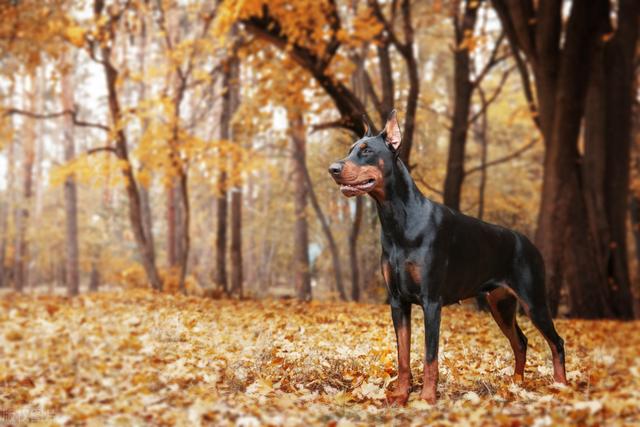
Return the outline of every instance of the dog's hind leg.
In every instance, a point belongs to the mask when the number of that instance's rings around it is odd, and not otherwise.
[[[565,368],[565,361],[564,342],[557,332],[553,323],[546,301],[544,298],[542,303],[531,305],[529,308],[525,307],[525,310],[529,316],[532,322],[541,333],[549,345],[552,353],[553,366],[554,370],[554,377],[555,381],[563,384],[567,384]]]
[[[533,324],[540,332],[547,342],[551,350],[554,372],[554,378],[556,382],[566,384],[564,341],[559,335],[556,330],[546,300],[544,281],[544,270],[533,267],[525,267],[520,273],[514,281],[513,285],[508,288],[518,299],[522,305],[524,310],[531,320]]]
[[[513,295],[504,287],[499,287],[494,290],[486,294],[487,303],[494,319],[503,333],[508,339],[514,353],[515,361],[514,380],[518,382],[522,382],[524,377],[524,372],[526,360],[527,343],[527,339],[517,323],[516,317],[517,305],[517,298]]]

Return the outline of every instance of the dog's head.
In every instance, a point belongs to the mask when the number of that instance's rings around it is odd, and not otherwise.
[[[340,188],[343,194],[350,197],[368,193],[378,200],[384,199],[384,180],[392,171],[393,165],[397,158],[401,140],[401,134],[395,109],[389,116],[384,128],[380,134],[373,136],[371,132],[371,127],[365,119],[365,135],[351,146],[349,152],[345,158],[331,164],[329,168],[329,172]]]

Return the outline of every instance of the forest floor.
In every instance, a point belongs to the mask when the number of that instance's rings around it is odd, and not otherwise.
[[[414,308],[412,366],[415,387],[407,408],[388,407],[382,398],[395,373],[395,344],[388,306],[350,303],[303,303],[292,301],[249,301],[215,300],[154,293],[142,289],[84,295],[76,298],[4,295],[0,299],[0,425],[15,425],[30,422],[42,425],[75,424],[102,425],[311,425],[347,426],[364,424],[417,425],[563,425],[570,424],[631,425],[640,423],[640,322],[558,320],[557,327],[566,342],[569,387],[553,385],[549,347],[526,319],[519,319],[530,342],[524,385],[517,385],[511,381],[513,358],[509,345],[487,313],[478,313],[464,305],[444,309],[441,332],[439,401],[433,406],[419,400],[424,337],[421,310]]]

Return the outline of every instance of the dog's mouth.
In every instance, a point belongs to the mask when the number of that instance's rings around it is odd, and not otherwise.
[[[376,179],[370,178],[359,182],[351,183],[340,183],[340,190],[345,196],[350,197],[363,194],[368,192],[374,188],[376,184]]]

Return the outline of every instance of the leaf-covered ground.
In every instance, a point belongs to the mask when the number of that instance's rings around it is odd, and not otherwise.
[[[221,301],[136,291],[91,294],[77,298],[6,295],[0,299],[0,425],[33,422],[42,424],[137,425],[285,425],[422,424],[445,425],[554,425],[573,424],[630,425],[640,423],[640,324],[609,321],[557,321],[557,325],[566,342],[569,387],[552,385],[549,349],[527,320],[519,319],[530,342],[524,386],[514,384],[511,379],[513,360],[510,347],[488,314],[477,313],[463,305],[443,310],[440,358],[439,402],[433,406],[418,400],[422,372],[423,334],[421,311],[414,307],[412,357],[415,388],[407,408],[388,407],[382,398],[395,373],[395,343],[387,306],[344,303],[302,303],[291,301]]]

